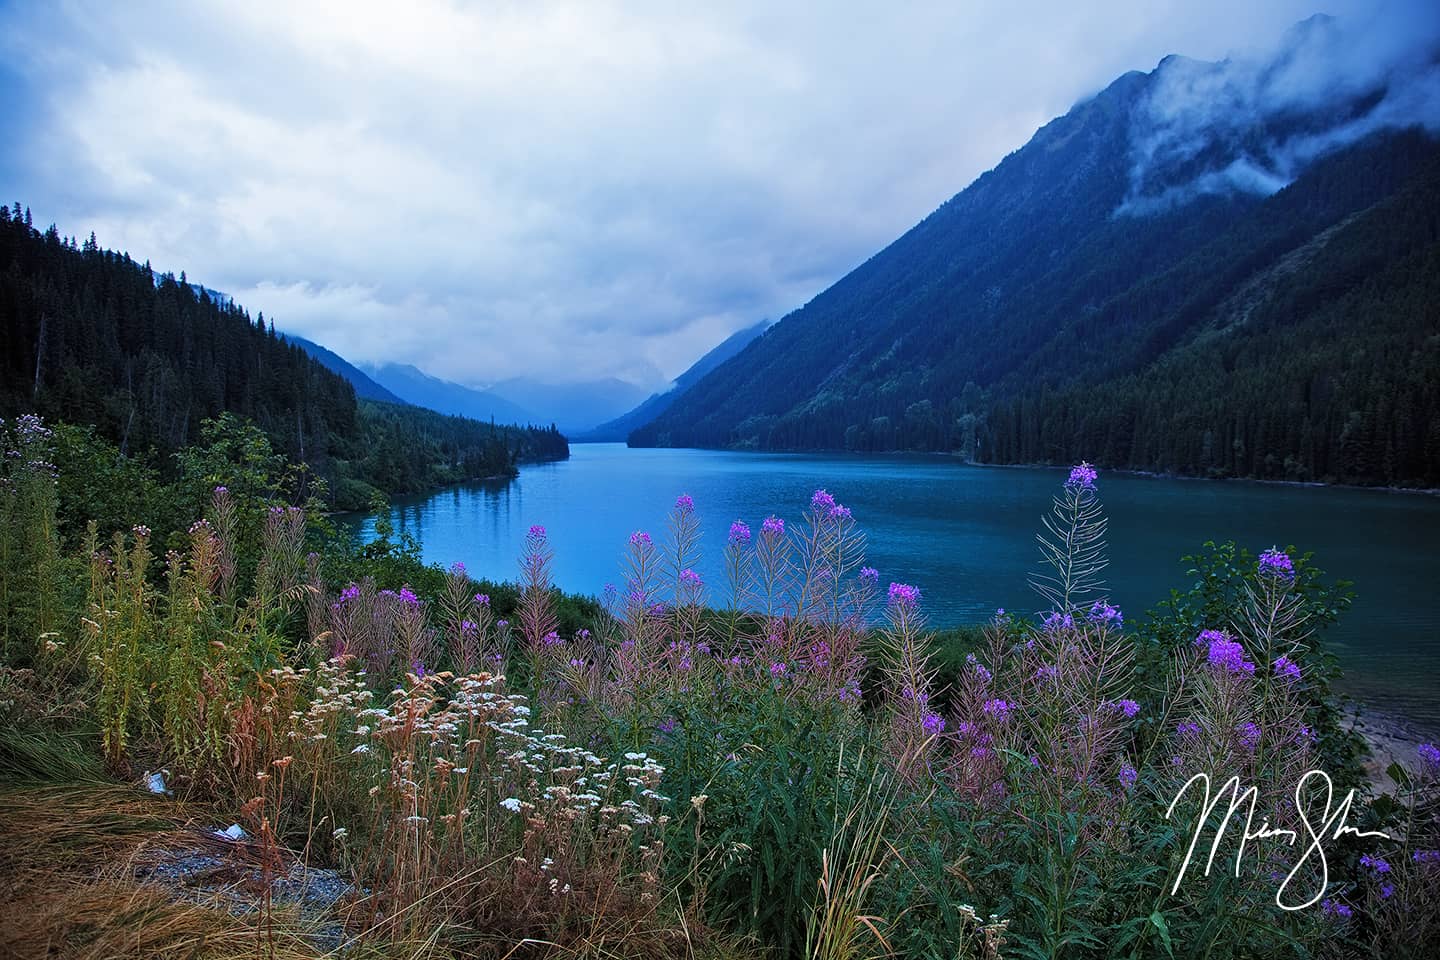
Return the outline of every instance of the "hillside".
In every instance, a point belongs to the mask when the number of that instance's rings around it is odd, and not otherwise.
[[[1254,114],[1173,118],[1156,104],[1231,67],[1169,57],[1150,74],[1130,73],[1037,132],[1033,139],[886,248],[796,311],[630,436],[631,444],[746,448],[951,451],[982,462],[1059,462],[1086,457],[1111,467],[1235,476],[1440,486],[1440,398],[1436,395],[1435,300],[1422,297],[1439,205],[1431,184],[1440,149],[1431,137],[1396,120],[1403,76],[1345,97],[1263,110],[1268,93],[1254,94]],[[1293,60],[1335,41],[1333,21],[1303,23],[1291,36]],[[1253,181],[1271,168],[1296,173],[1284,189]],[[1209,388],[1178,407],[1174,395],[1194,382]],[[1362,257],[1358,232],[1388,241]],[[1223,324],[1219,316],[1239,302],[1247,322]],[[1267,385],[1260,393],[1247,390],[1237,365]],[[1404,427],[1384,427],[1381,418],[1403,410]],[[1324,341],[1296,340],[1323,329]]]
[[[33,227],[30,212],[0,206],[0,418],[34,411],[50,421],[90,424],[124,454],[149,460],[162,471],[174,469],[173,454],[200,440],[204,421],[228,412],[254,421],[281,455],[306,464],[327,483],[332,505],[345,509],[364,506],[377,489],[392,494],[415,492],[449,482],[514,473],[516,462],[566,458],[569,446],[555,431],[496,426],[388,404],[358,404],[353,386],[229,300],[218,301],[182,277],[156,273],[128,256],[101,248],[93,235],[81,245],[51,227],[43,233]]]
[[[704,355],[679,376],[667,391],[653,394],[624,414],[578,435],[576,439],[591,442],[611,442],[624,441],[632,431],[652,421],[671,406],[684,392],[725,361],[736,355],[770,326],[769,320],[763,320],[731,335]]]
[[[290,333],[283,333],[282,338],[297,345],[327,369],[341,376],[349,382],[359,398],[388,403],[402,404],[406,402],[379,384],[344,358],[325,347],[306,339]]]

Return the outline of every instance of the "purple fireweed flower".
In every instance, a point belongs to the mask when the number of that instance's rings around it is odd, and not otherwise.
[[[1087,619],[1092,623],[1110,625],[1119,628],[1123,626],[1123,615],[1119,609],[1103,601],[1097,601],[1088,612]]]
[[[426,675],[426,671],[425,664],[421,661],[417,660],[412,663],[412,673],[419,679],[423,679]]]
[[[223,485],[217,485],[213,491],[214,494],[221,495],[228,494],[228,488]]]
[[[777,536],[783,536],[785,532],[785,523],[783,519],[771,516],[767,518],[762,524],[762,534]]]
[[[770,665],[769,670],[772,677],[781,677],[787,672],[788,668],[787,664],[783,662],[775,662]]]
[[[729,543],[739,546],[749,545],[752,536],[750,527],[743,520],[736,520],[730,526],[728,538]]]
[[[681,571],[679,575],[679,581],[684,586],[694,588],[702,587],[703,583],[701,576],[692,569],[687,568]]]
[[[475,603],[481,606],[488,607],[490,606],[490,598],[488,595],[481,593],[476,593],[473,598]]]
[[[1273,663],[1274,674],[1278,677],[1283,677],[1289,680],[1296,681],[1301,680],[1301,672],[1298,666],[1286,656],[1280,656]]]
[[[1036,670],[1034,676],[1035,681],[1046,682],[1054,680],[1058,675],[1058,668],[1054,666],[1046,664],[1041,664]]]
[[[497,621],[497,627],[504,628],[509,626],[509,620],[501,619]]]
[[[576,639],[582,641],[588,641],[591,636],[591,632],[588,629],[582,628],[576,633]]]
[[[984,703],[982,708],[985,713],[998,721],[1003,722],[1007,719],[1014,706],[1005,700],[996,698],[989,700]]]
[[[469,620],[462,620],[460,626],[462,633],[470,634],[478,631],[478,625]]]
[[[562,641],[557,631],[550,631],[541,640],[542,646],[548,647],[560,645]]]
[[[835,504],[829,511],[829,517],[832,519],[849,519],[853,516],[849,508],[839,504]]]
[[[132,532],[136,537],[147,538],[151,536],[151,529],[141,523],[132,527]]]
[[[1032,755],[1028,757],[1030,766],[1038,769],[1041,765],[1040,760],[1037,755]]]
[[[630,536],[629,541],[632,546],[641,546],[648,547],[652,546],[652,541],[650,535],[644,531],[635,531]]]
[[[1207,659],[1210,664],[1221,668],[1227,672],[1254,674],[1255,665],[1245,660],[1243,646],[1222,633],[1208,643]]]
[[[1140,712],[1140,707],[1138,703],[1131,699],[1123,699],[1114,703],[1113,707],[1124,714],[1128,718],[1133,718]]]
[[[1418,756],[1431,766],[1440,767],[1440,751],[1434,744],[1428,743],[1422,743],[1417,749]]]
[[[657,727],[658,732],[666,734],[673,733],[677,727],[677,721],[672,717],[666,717]]]
[[[923,716],[921,723],[922,728],[927,735],[932,736],[936,736],[943,732],[945,725],[945,720],[939,714],[933,713],[928,713]]]
[[[1311,728],[1303,722],[1297,725],[1295,740],[1296,744],[1314,744],[1318,738]]]
[[[892,606],[912,608],[918,605],[920,594],[919,588],[914,586],[896,582],[892,582],[889,587],[888,596],[888,601]]]
[[[843,703],[858,702],[861,698],[862,694],[858,681],[851,680],[837,692],[837,698]]]
[[[1440,863],[1440,850],[1415,850],[1412,855],[1412,860],[1417,863]]]
[[[342,590],[339,596],[339,601],[343,603],[357,599],[360,595],[360,588],[358,584],[352,583]]]
[[[1247,722],[1237,726],[1237,739],[1241,746],[1248,750],[1254,750],[1258,745],[1262,736],[1261,728],[1253,722]]]
[[[1336,900],[1327,898],[1322,904],[1322,914],[1343,920],[1351,918],[1353,914],[1352,909],[1347,905]]]
[[[683,493],[677,497],[675,504],[675,509],[682,513],[687,513],[693,510],[694,506],[692,497],[687,493]]]
[[[833,496],[823,489],[815,490],[812,496],[811,505],[812,510],[821,515],[830,515],[830,513],[837,504]]]
[[[1370,869],[1377,875],[1388,873],[1391,871],[1391,866],[1386,860],[1372,856],[1367,854],[1362,856],[1359,861],[1361,865]]]
[[[1098,477],[1098,472],[1087,462],[1082,461],[1079,465],[1073,467],[1068,478],[1065,483],[1066,487],[1085,490],[1096,490],[1095,481]]]
[[[1042,628],[1049,633],[1053,633],[1063,629],[1069,629],[1073,628],[1074,624],[1073,616],[1069,614],[1061,614],[1058,612],[1052,612],[1043,619]]]
[[[1122,766],[1118,775],[1118,779],[1122,785],[1128,788],[1133,787],[1138,780],[1138,773],[1133,765],[1127,763]]]
[[[991,753],[990,748],[983,746],[976,746],[971,749],[970,754],[972,758],[979,759],[987,758]]]
[[[972,653],[966,655],[966,663],[975,675],[980,678],[981,682],[987,684],[993,679],[993,675],[984,665],[979,663],[975,655]]]
[[[1380,894],[1383,900],[1391,897],[1394,892],[1394,888],[1393,884],[1387,884],[1382,884],[1380,888]]]
[[[573,658],[569,661],[569,665],[573,668],[578,669],[583,669],[585,665],[585,660],[578,658]]]
[[[1293,579],[1295,574],[1292,560],[1287,554],[1275,548],[1271,548],[1260,555],[1258,563],[1258,569],[1261,574],[1287,580]]]
[[[547,534],[545,527],[539,524],[530,526],[528,533],[528,538],[534,540],[542,540],[546,538]]]
[[[1211,629],[1201,630],[1195,639],[1194,644],[1199,647],[1205,647],[1217,640],[1228,641],[1230,637],[1223,631]]]
[[[923,708],[928,702],[928,694],[921,692],[917,692],[912,686],[906,685],[901,692],[901,696],[904,700],[918,703]]]
[[[402,603],[412,606],[418,606],[420,603],[418,596],[407,586],[401,588],[398,594],[398,600]]]
[[[871,567],[862,567],[858,575],[862,581],[872,585],[878,583],[879,577],[878,569]]]
[[[466,576],[466,568],[464,563],[460,561],[455,561],[450,568],[450,573],[458,577],[462,577]]]

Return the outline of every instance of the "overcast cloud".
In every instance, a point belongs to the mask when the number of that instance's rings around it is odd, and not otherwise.
[[[13,4],[0,6],[0,188],[58,226],[217,289],[357,362],[396,360],[478,387],[518,374],[554,381],[616,376],[656,387],[733,331],[800,306],[1025,142],[1036,128],[1129,69],[1149,70],[1168,52],[1208,59],[1271,44],[1289,25],[1317,11],[1314,0],[1077,3],[1047,2],[607,4],[587,3],[361,3]],[[1373,3],[1342,0],[1323,12],[1370,16]]]

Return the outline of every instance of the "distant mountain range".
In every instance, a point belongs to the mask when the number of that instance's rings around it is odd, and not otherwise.
[[[375,382],[407,403],[443,413],[483,421],[493,420],[498,423],[539,423],[534,413],[490,392],[477,390],[431,376],[408,364],[389,363],[381,365],[365,364],[360,368]]]
[[[402,404],[406,402],[398,396],[376,382],[359,369],[334,352],[314,342],[293,334],[282,334],[284,339],[300,347],[327,369],[343,377],[351,383],[358,397],[384,402]]]
[[[614,378],[565,384],[550,384],[526,378],[514,378],[494,384],[488,391],[534,413],[544,423],[555,423],[566,436],[577,436],[590,430],[600,423],[633,408],[646,397],[646,390],[634,384]]]
[[[720,365],[737,354],[770,327],[770,320],[764,320],[733,334],[698,360],[675,380],[667,391],[653,394],[633,409],[590,430],[579,433],[573,438],[585,442],[613,442],[626,440],[631,432],[649,423],[670,407],[687,390]]]
[[[982,462],[1098,462],[1105,466],[1205,475],[1440,487],[1440,143],[1440,51],[1426,51],[1363,77],[1335,75],[1353,38],[1339,21],[1317,16],[1292,29],[1280,54],[1267,63],[1207,63],[1170,56],[1150,73],[1131,72],[1038,131],[1031,140],[909,231],[703,377],[629,437],[636,446],[949,451]]]

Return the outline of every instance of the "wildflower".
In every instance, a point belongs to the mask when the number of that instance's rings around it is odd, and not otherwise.
[[[1006,700],[997,698],[989,700],[984,703],[982,708],[985,713],[990,716],[1001,722],[1005,721],[1008,717],[1014,706]]]
[[[979,662],[973,653],[966,656],[966,663],[973,673],[978,677],[982,684],[988,684],[993,678],[993,674],[982,664]]]
[[[888,598],[892,606],[912,608],[918,605],[920,594],[919,588],[914,586],[900,583],[892,582],[889,587]]]
[[[1230,673],[1241,673],[1254,674],[1255,665],[1245,660],[1243,647],[1239,642],[1232,640],[1223,632],[1207,631],[1216,635],[1208,642],[1207,659],[1210,664],[1217,666]]]
[[[1312,728],[1303,723],[1297,725],[1295,743],[1308,743],[1313,744],[1318,739]]]
[[[1262,734],[1261,728],[1253,722],[1247,722],[1237,726],[1237,737],[1241,746],[1248,750],[1254,750],[1261,740]]]
[[[217,495],[221,495],[228,494],[228,488],[223,485],[218,485],[214,488],[213,493]]]
[[[1436,767],[1440,767],[1440,751],[1434,744],[1428,743],[1423,743],[1417,748],[1417,752],[1421,759],[1431,766]]]
[[[878,583],[879,576],[878,569],[871,567],[862,567],[859,574],[860,579],[867,584],[872,585]]]
[[[520,813],[522,808],[522,801],[515,797],[511,797],[500,801],[499,806],[514,813]]]
[[[1127,788],[1133,787],[1138,780],[1138,773],[1134,766],[1126,762],[1121,768],[1118,777],[1119,781]]]
[[[1186,721],[1178,724],[1176,730],[1178,736],[1185,738],[1197,736],[1201,733],[1201,729],[1199,725],[1191,721]]]
[[[700,588],[703,584],[701,576],[692,569],[687,568],[679,573],[679,581],[684,586],[692,588]]]
[[[450,573],[457,577],[466,577],[466,568],[464,563],[460,561],[455,561],[450,568]]]
[[[1087,617],[1089,621],[1093,623],[1112,626],[1119,628],[1123,626],[1123,616],[1119,609],[1102,600],[1096,602],[1092,607]]]
[[[1383,899],[1388,899],[1394,894],[1394,888],[1393,884],[1383,884],[1380,889],[1380,894]]]
[[[1098,472],[1087,462],[1082,461],[1079,465],[1073,467],[1068,478],[1065,483],[1066,487],[1082,490],[1096,490],[1095,481],[1098,477]]]
[[[563,642],[560,637],[557,631],[550,631],[541,639],[542,646],[547,647],[558,646]]]
[[[1412,860],[1417,863],[1440,863],[1440,850],[1415,850],[1412,855]]]
[[[401,588],[398,594],[398,598],[400,602],[411,606],[418,606],[420,603],[418,596],[407,586]]]
[[[692,496],[683,492],[675,501],[675,509],[682,513],[687,513],[692,511],[694,507]]]
[[[786,663],[782,662],[775,662],[770,665],[769,670],[772,677],[781,677],[787,672],[788,668]]]
[[[762,524],[762,534],[774,536],[783,536],[785,532],[785,524],[783,519],[771,516],[767,518]]]
[[[348,836],[348,830],[342,827],[335,829],[332,833],[332,839],[337,840],[342,840]]]
[[[1131,699],[1123,699],[1113,704],[1113,707],[1121,712],[1128,718],[1134,718],[1140,710],[1139,704],[1135,701]]]
[[[1362,856],[1359,861],[1361,865],[1372,870],[1378,875],[1382,875],[1391,871],[1391,867],[1388,862],[1381,858],[1374,857],[1367,854]]]
[[[730,544],[738,546],[744,546],[749,544],[751,540],[751,531],[747,523],[741,520],[736,520],[731,525],[729,531],[728,540]]]
[[[824,515],[828,515],[837,505],[834,497],[824,490],[820,489],[814,492],[811,501],[811,507],[817,514]]]
[[[677,726],[677,721],[672,717],[667,717],[658,725],[657,730],[662,733],[668,734],[674,732]]]
[[[1301,672],[1298,666],[1286,656],[1280,656],[1273,663],[1273,669],[1276,676],[1285,678],[1292,681],[1298,681],[1301,677]]]
[[[932,736],[936,736],[943,732],[945,725],[945,721],[939,714],[933,713],[927,713],[922,719],[922,728],[927,735]]]
[[[1322,902],[1322,914],[1343,920],[1351,918],[1353,914],[1352,909],[1344,903],[1328,898]]]
[[[1039,682],[1047,682],[1055,679],[1058,675],[1058,668],[1047,664],[1041,664],[1036,670],[1033,678]]]
[[[546,528],[542,525],[531,525],[528,532],[528,538],[535,541],[544,540],[547,535]]]
[[[1058,612],[1052,612],[1043,619],[1042,626],[1047,633],[1054,633],[1060,630],[1073,628],[1074,624],[1073,616],[1069,614],[1061,614]]]
[[[636,531],[631,534],[629,539],[632,546],[641,546],[648,547],[652,546],[652,541],[650,535],[644,531]]]
[[[1258,563],[1258,569],[1261,574],[1285,580],[1293,580],[1295,574],[1292,560],[1287,554],[1273,547],[1260,555]]]

